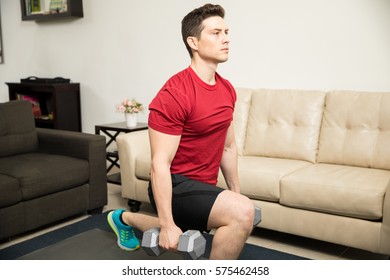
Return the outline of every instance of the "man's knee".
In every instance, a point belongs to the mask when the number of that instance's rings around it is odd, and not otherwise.
[[[235,223],[242,230],[246,232],[251,232],[253,228],[254,212],[254,206],[252,201],[247,197],[243,195],[227,191],[226,196],[226,201],[224,201],[224,205],[230,205],[229,218],[231,223]]]
[[[248,198],[245,196],[241,195],[241,203],[242,203],[241,207],[241,211],[238,218],[241,222],[243,227],[243,230],[249,233],[251,232],[253,228],[254,212],[254,205],[252,201]]]

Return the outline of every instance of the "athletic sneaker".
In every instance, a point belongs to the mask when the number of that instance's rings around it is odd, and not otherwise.
[[[125,211],[124,209],[120,209],[118,210],[112,211],[108,214],[107,219],[108,223],[115,233],[117,237],[117,242],[119,247],[124,250],[129,251],[137,250],[140,246],[139,240],[136,237],[134,233],[134,228],[131,226],[123,224],[120,220],[121,213]]]

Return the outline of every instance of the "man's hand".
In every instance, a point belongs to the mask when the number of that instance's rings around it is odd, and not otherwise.
[[[175,225],[174,226],[168,227],[163,227],[160,229],[159,242],[159,246],[164,249],[166,250],[173,251],[177,251],[179,240],[179,239],[182,234],[183,233],[181,229]]]

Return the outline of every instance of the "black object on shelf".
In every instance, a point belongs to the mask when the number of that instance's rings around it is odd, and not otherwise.
[[[31,77],[23,78],[21,79],[21,83],[32,83],[41,84],[60,83],[70,83],[70,79],[62,78],[63,77],[47,78],[40,78],[33,76],[29,76]]]

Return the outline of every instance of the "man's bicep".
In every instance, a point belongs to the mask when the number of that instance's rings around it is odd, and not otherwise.
[[[227,131],[225,142],[224,145],[225,148],[229,148],[234,147],[235,144],[236,146],[235,138],[235,134],[234,132],[233,121]]]
[[[157,162],[161,163],[169,164],[171,163],[176,153],[180,141],[181,135],[172,135],[160,132],[149,127],[149,137],[151,150],[152,162]]]

